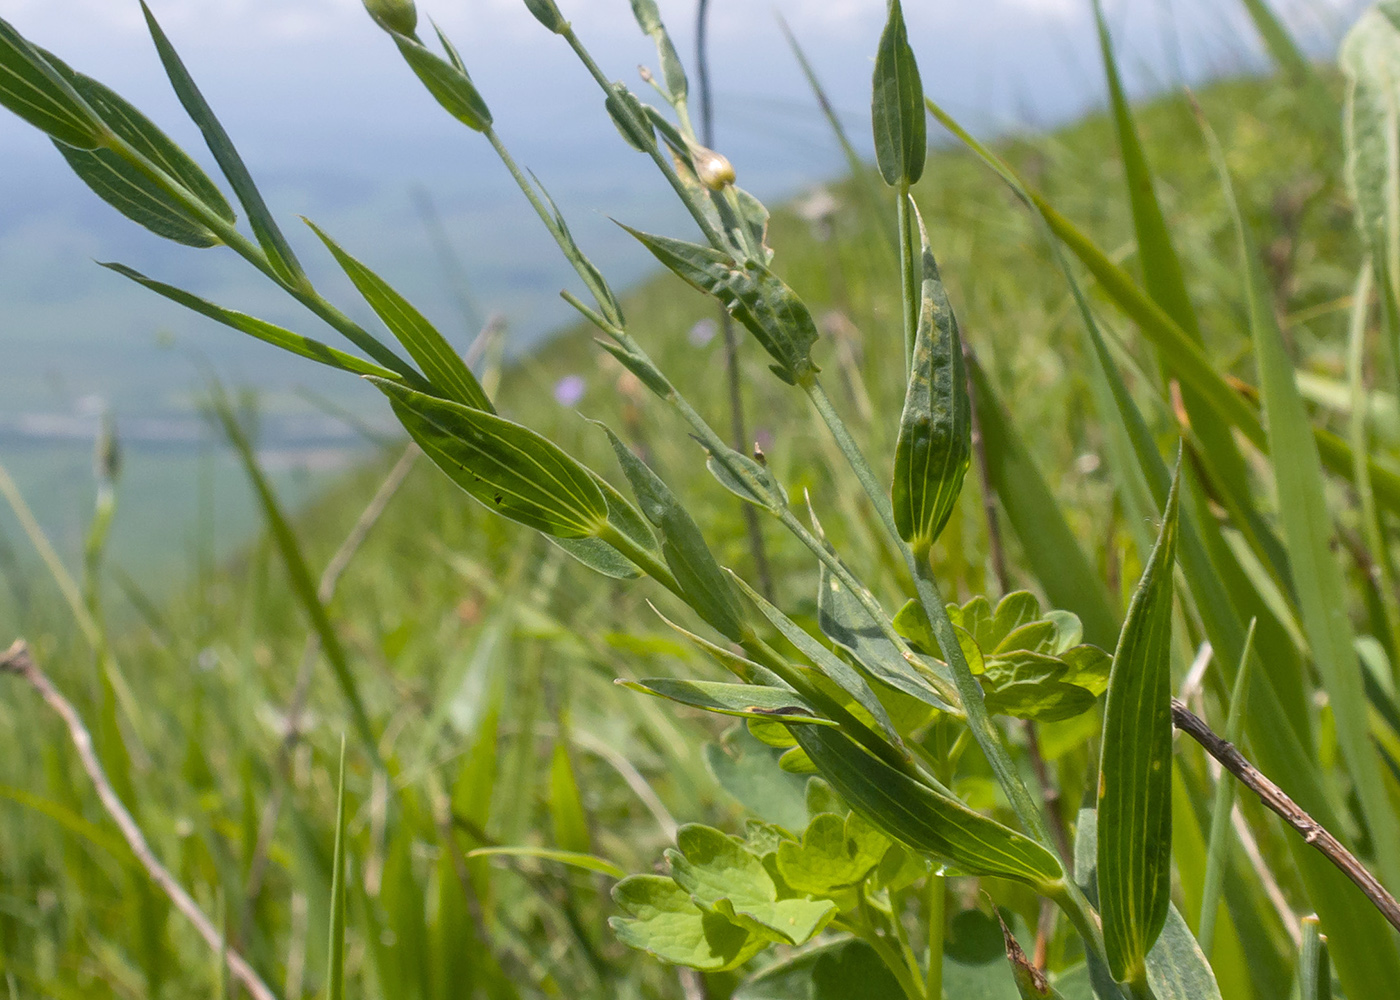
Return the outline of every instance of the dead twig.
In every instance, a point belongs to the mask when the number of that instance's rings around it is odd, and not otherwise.
[[[1336,838],[1247,760],[1234,745],[1214,733],[1205,722],[1193,713],[1180,701],[1172,699],[1172,712],[1174,725],[1198,743],[1227,770],[1259,797],[1265,806],[1278,815],[1353,882],[1396,929],[1400,931],[1400,904],[1385,888]]]
[[[230,973],[255,1000],[277,1000],[276,995],[246,960],[226,942],[217,927],[155,856],[143,833],[114,790],[94,750],[92,737],[77,711],[35,662],[26,643],[18,639],[0,659],[0,673],[12,674],[27,681],[68,727],[71,740],[102,804],[117,826],[136,859],[151,879],[190,922],[212,951],[222,956]]]

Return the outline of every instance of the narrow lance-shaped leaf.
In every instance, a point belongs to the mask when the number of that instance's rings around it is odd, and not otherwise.
[[[103,262],[102,266],[124,276],[189,309],[286,351],[330,367],[357,374],[397,381],[401,376],[378,365],[246,314],[219,306],[176,287],[157,281],[121,264]]]
[[[645,516],[661,533],[663,554],[689,604],[709,624],[732,641],[739,641],[743,632],[743,613],[729,581],[714,558],[697,524],[664,482],[607,427],[600,424],[610,439],[613,449]]]
[[[1316,916],[1307,916],[1302,919],[1303,938],[1298,965],[1298,995],[1301,1000],[1331,1000],[1332,995],[1330,961],[1326,937],[1319,932],[1319,922]]]
[[[324,243],[367,302],[417,363],[430,383],[443,397],[473,408],[494,412],[494,406],[462,357],[436,328],[410,303],[379,276],[344,250],[315,224],[306,219],[308,225]]]
[[[1060,882],[1065,872],[1055,856],[1031,839],[975,811],[958,800],[904,774],[866,753],[834,728],[803,726],[790,730],[830,785],[869,821],[909,848],[945,859],[967,874],[1009,878],[1042,889]]]
[[[77,149],[96,149],[103,145],[105,126],[95,112],[42,54],[7,21],[0,19],[0,103],[30,124],[57,140]]]
[[[691,707],[729,716],[776,721],[797,725],[805,724],[836,725],[832,721],[820,715],[808,701],[791,690],[756,685],[695,681],[667,678],[632,681],[620,680],[615,682],[624,687]]]
[[[900,746],[902,742],[885,708],[863,677],[847,663],[820,643],[781,611],[766,600],[741,579],[731,573],[731,578],[775,628],[826,676],[874,718],[879,727],[893,745]]]
[[[111,148],[83,150],[55,140],[55,145],[78,176],[101,197],[128,217],[161,236],[193,247],[210,247],[221,241],[196,214],[149,175]],[[236,217],[227,200],[202,169],[177,145],[137,109],[101,83],[74,71],[56,57],[44,52],[47,61],[100,116],[117,137],[187,191],[191,198],[231,225]]]
[[[811,358],[811,349],[818,336],[817,328],[806,306],[794,292],[765,266],[753,261],[740,264],[724,253],[692,243],[645,233],[625,226],[659,261],[692,286],[717,298],[738,322],[747,328],[776,362],[771,369],[787,384],[797,384],[818,370]]]
[[[418,39],[393,31],[389,31],[403,58],[438,104],[461,123],[478,132],[484,132],[492,125],[492,116],[488,107],[458,59],[454,50],[447,46],[446,38],[439,33],[449,56],[447,61],[426,48]]]
[[[922,245],[922,301],[912,365],[896,450],[892,497],[894,518],[901,537],[918,551],[937,539],[953,510],[971,458],[971,408],[958,325],[943,286],[922,218],[914,210]]]
[[[661,18],[655,0],[630,0],[638,24],[655,42],[665,84],[670,97],[676,101],[685,101],[689,85],[682,64]]]
[[[887,22],[880,39],[873,79],[872,115],[876,155],[882,177],[890,186],[914,184],[921,177],[927,152],[927,140],[922,87],[915,57],[909,43],[900,0],[891,0]]]
[[[1106,699],[1098,793],[1098,886],[1107,957],[1113,977],[1122,983],[1146,983],[1146,957],[1166,921],[1170,898],[1171,868],[1171,761],[1170,656],[1173,580],[1178,522],[1179,469],[1156,543],[1130,607],[1116,650]]]
[[[207,145],[246,211],[256,236],[274,267],[288,280],[300,280],[303,276],[301,266],[264,201],[242,159],[144,0],[140,0],[148,28],[168,77],[182,105],[203,134]]]
[[[594,537],[608,524],[607,502],[589,470],[536,432],[495,415],[421,393],[382,379],[369,379],[388,396],[399,420],[434,463],[462,488],[488,508],[546,534],[564,538]]]

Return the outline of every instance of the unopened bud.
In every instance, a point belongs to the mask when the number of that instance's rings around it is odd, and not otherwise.
[[[414,0],[362,0],[365,8],[380,26],[389,31],[408,36],[415,35],[418,17]]]
[[[733,166],[727,158],[717,152],[697,145],[692,152],[692,161],[697,176],[703,185],[713,191],[720,191],[734,183],[736,175]]]
[[[567,26],[567,22],[553,0],[524,0],[526,6],[534,17],[545,27],[556,34],[561,34]]]

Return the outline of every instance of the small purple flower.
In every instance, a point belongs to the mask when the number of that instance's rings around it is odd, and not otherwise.
[[[554,387],[554,397],[561,406],[572,407],[578,404],[584,396],[586,389],[586,381],[579,375],[569,375],[559,380]]]
[[[691,345],[698,348],[704,347],[713,341],[718,331],[717,325],[713,319],[706,318],[697,322],[690,330],[688,334],[688,339]]]

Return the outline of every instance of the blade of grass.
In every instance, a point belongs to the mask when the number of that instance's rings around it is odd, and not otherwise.
[[[1210,959],[1214,947],[1216,918],[1228,861],[1230,821],[1235,801],[1235,783],[1222,771],[1216,787],[1212,809],[1199,927],[1197,936],[1204,954]],[[1225,736],[1228,742],[1238,744],[1241,739],[1245,706],[1248,700],[1250,666],[1256,621],[1251,622],[1246,638],[1245,650],[1236,672],[1229,706]]]
[[[1279,502],[1280,516],[1307,638],[1336,720],[1337,735],[1373,842],[1376,860],[1386,882],[1400,886],[1400,833],[1383,781],[1378,757],[1368,737],[1366,701],[1347,608],[1345,580],[1332,549],[1333,526],[1320,459],[1305,406],[1268,295],[1267,284],[1253,238],[1241,214],[1223,153],[1208,126],[1202,125],[1233,218],[1253,342],[1259,368],[1261,393],[1267,419],[1270,449]]]
[[[329,930],[327,999],[332,1000],[344,1000],[344,987],[346,924],[346,857],[347,845],[345,787],[346,742],[342,735],[339,758],[331,898],[330,906],[331,918]]]
[[[343,647],[325,605],[318,596],[315,582],[296,536],[258,462],[251,444],[222,389],[215,384],[212,391],[213,412],[233,447],[253,488],[274,542],[286,568],[295,598],[318,636],[321,646],[350,709],[353,722],[368,754],[377,766],[383,766],[371,723]]]

